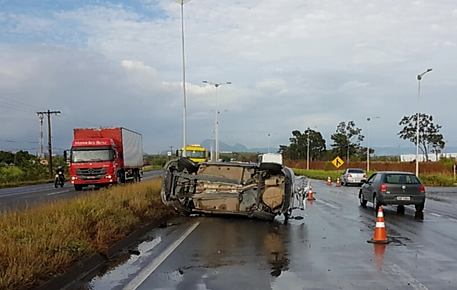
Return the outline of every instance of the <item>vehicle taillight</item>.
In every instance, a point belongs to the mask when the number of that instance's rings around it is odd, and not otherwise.
[[[353,176],[350,174],[348,174],[349,179],[351,177]]]
[[[365,173],[363,176],[363,178],[366,178],[367,177]]]
[[[387,185],[386,184],[382,184],[380,187],[380,191],[382,192],[386,192],[387,190]]]
[[[421,193],[425,193],[425,188],[422,184],[420,187],[420,191]]]

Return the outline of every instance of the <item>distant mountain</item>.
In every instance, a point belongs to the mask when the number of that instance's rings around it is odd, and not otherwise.
[[[248,149],[245,145],[237,143],[234,145],[229,145],[223,142],[219,142],[219,151],[224,152],[255,152],[266,153],[268,150],[268,148],[254,148]],[[206,148],[209,152],[210,151],[212,147],[214,151],[214,142],[213,140],[205,139],[201,144],[201,146]]]

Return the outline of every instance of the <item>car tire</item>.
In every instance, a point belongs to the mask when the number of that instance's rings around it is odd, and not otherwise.
[[[74,185],[75,192],[76,191],[82,191],[83,186],[81,185]]]
[[[373,197],[373,208],[376,213],[381,205],[378,200],[375,194]]]
[[[365,207],[366,207],[367,201],[368,200],[365,200],[363,195],[361,191],[359,191],[359,198],[360,206]]]
[[[416,212],[423,212],[425,205],[425,203],[420,203],[422,204],[416,204],[415,206]]]
[[[199,165],[188,158],[187,157],[183,157],[178,160],[178,167],[179,171],[183,171],[185,167],[186,170],[187,168],[188,173],[194,173],[198,171]]]

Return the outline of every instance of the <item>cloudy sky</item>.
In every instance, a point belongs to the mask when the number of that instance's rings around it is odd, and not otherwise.
[[[187,106],[187,143],[197,143],[214,138],[215,111],[220,111],[219,140],[230,145],[241,143],[249,148],[287,145],[292,131],[316,126],[329,144],[339,122],[353,121],[368,135],[368,117],[381,117],[370,122],[370,147],[410,146],[414,154],[414,144],[399,139],[397,135],[401,128],[398,124],[402,116],[416,114],[418,107],[418,75],[430,67],[434,69],[421,80],[420,111],[434,116],[450,146],[457,146],[456,107],[457,73],[457,1],[394,0],[378,1],[350,0],[248,0],[192,0],[184,5],[184,21]],[[145,152],[152,153],[183,145],[183,111],[181,28],[181,5],[171,0],[141,0],[109,1],[99,0],[0,0],[0,134],[0,150],[27,149],[38,152],[39,122],[36,111],[57,110],[62,113],[52,117],[53,147],[65,149],[70,147],[73,127],[121,126],[142,133]],[[204,80],[214,83],[233,82],[229,85],[216,86],[204,84]]]

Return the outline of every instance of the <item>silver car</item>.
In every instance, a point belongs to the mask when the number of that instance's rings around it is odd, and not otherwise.
[[[349,168],[345,170],[341,176],[340,181],[341,179],[341,185],[343,185],[347,186],[353,184],[361,185],[363,182],[367,180],[367,176],[363,169],[356,168]]]

